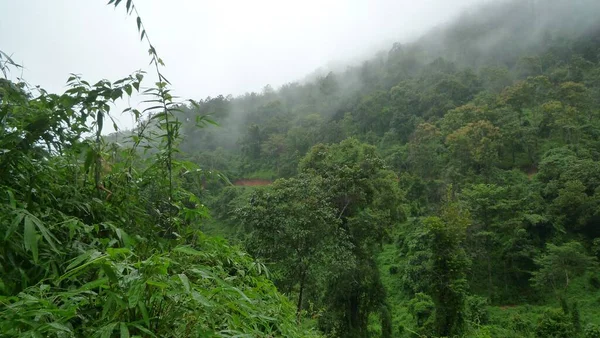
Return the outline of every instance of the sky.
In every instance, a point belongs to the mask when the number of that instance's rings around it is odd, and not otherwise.
[[[151,40],[166,64],[164,72],[180,97],[200,99],[221,94],[239,95],[246,92],[259,91],[268,83],[274,87],[303,78],[310,73],[333,62],[340,64],[365,59],[395,42],[408,42],[437,25],[443,24],[474,5],[490,0],[207,0],[136,0],[136,4]],[[12,56],[15,61],[25,67],[21,75],[32,85],[39,85],[51,92],[61,92],[70,73],[77,73],[91,81],[103,79],[116,80],[138,69],[149,70],[147,46],[139,41],[134,17],[127,17],[123,4],[117,9],[106,5],[107,0],[0,0],[0,50]]]

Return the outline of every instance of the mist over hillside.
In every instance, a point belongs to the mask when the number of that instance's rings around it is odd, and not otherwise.
[[[413,1],[404,14],[395,11],[401,2],[380,0],[349,2],[344,0],[293,2],[206,2],[201,5],[228,18],[223,36],[243,34],[246,63],[259,56],[255,68],[239,69],[231,51],[243,50],[229,40],[218,41],[224,60],[202,61],[197,51],[214,43],[195,37],[182,44],[166,27],[157,34],[134,0],[110,0],[108,7],[126,12],[137,39],[147,48],[155,80],[142,71],[117,79],[87,82],[85,77],[71,73],[63,94],[28,85],[13,72],[24,69],[0,49],[0,337],[105,337],[414,338],[419,337],[600,338],[600,23],[599,0]],[[178,45],[167,54],[198,58],[190,67],[186,84],[212,81],[193,74],[202,66],[230,65],[225,73],[274,75],[284,53],[299,66],[276,75],[295,74],[297,81],[236,96],[217,95],[194,101],[173,97],[182,73],[171,84],[156,37],[162,33]],[[398,40],[358,61],[335,64],[309,72],[302,68],[324,54],[302,48],[315,32],[340,37],[339,46],[351,61],[362,42],[377,33],[389,37],[389,28],[415,24],[414,32],[428,25],[409,16],[432,4],[426,21],[440,24],[419,37],[398,31]],[[207,12],[182,11],[176,2],[146,2],[165,22],[177,26],[207,23]],[[106,136],[106,125],[118,126],[114,112],[118,100],[132,100],[137,92],[148,100],[122,111],[138,125]],[[440,22],[460,6],[480,3],[448,22]],[[16,29],[12,41],[31,42]],[[62,11],[55,2],[43,2],[50,10]],[[198,2],[186,2],[188,10]]]
[[[346,113],[359,103],[363,94],[389,90],[403,80],[412,79],[434,68],[432,64],[438,63],[439,71],[468,69],[476,73],[483,67],[496,67],[501,71],[518,69],[532,74],[537,71],[525,68],[539,67],[543,70],[545,53],[578,53],[595,63],[598,57],[596,48],[588,43],[595,40],[600,27],[594,15],[600,12],[600,4],[591,0],[572,1],[552,0],[543,4],[533,1],[500,1],[487,3],[470,9],[451,22],[436,28],[413,42],[396,44],[353,66],[339,66],[337,71],[319,70],[302,81],[292,82],[279,88],[265,87],[261,93],[249,93],[235,98],[230,96],[204,99],[200,110],[189,114],[209,114],[223,127],[199,131],[190,130],[183,145],[186,150],[214,150],[218,148],[241,151],[248,128],[255,124],[264,128],[263,134],[280,134],[293,130],[295,123],[318,125],[326,120],[342,121]],[[473,98],[474,93],[465,93],[464,103]],[[321,134],[322,141],[330,141],[327,134]],[[576,43],[579,39],[587,42],[580,46]],[[307,151],[307,146],[302,146],[299,153]],[[526,65],[527,61],[539,64]],[[536,55],[537,59],[526,59]],[[264,125],[270,120],[271,126]],[[438,90],[436,95],[444,95]]]

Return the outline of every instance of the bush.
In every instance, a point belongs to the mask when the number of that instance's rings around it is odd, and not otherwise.
[[[480,325],[487,324],[489,320],[489,314],[487,309],[488,303],[488,299],[484,297],[476,296],[469,296],[466,300],[466,319],[471,322]]]
[[[528,336],[531,333],[532,329],[532,323],[529,321],[525,319],[519,314],[516,314],[511,317],[511,326],[513,330],[519,333],[524,336]]]
[[[571,319],[562,310],[556,309],[547,309],[537,325],[535,332],[536,337],[543,338],[570,338],[574,336],[574,328]]]
[[[600,289],[600,277],[599,277],[595,274],[590,274],[588,278],[589,285],[595,290],[596,290]]]
[[[584,337],[587,338],[600,338],[600,326],[599,326],[595,324],[588,324],[585,328],[583,334]]]
[[[390,275],[396,275],[399,271],[399,270],[398,266],[391,266],[390,265],[389,270]]]
[[[408,305],[409,312],[413,317],[416,321],[416,325],[420,332],[421,333],[425,334],[432,331],[434,322],[435,305],[432,299],[429,295],[422,293],[417,293],[413,299],[411,299]]]

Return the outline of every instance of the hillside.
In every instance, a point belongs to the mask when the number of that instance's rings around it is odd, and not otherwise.
[[[539,336],[571,337],[581,335],[594,338],[600,324],[595,306],[598,296],[598,186],[600,175],[600,62],[600,27],[596,19],[600,9],[598,1],[555,1],[543,2],[512,1],[490,4],[464,14],[456,22],[443,26],[410,43],[398,44],[362,64],[306,82],[289,84],[275,90],[267,85],[262,93],[250,93],[240,97],[220,97],[203,99],[197,109],[185,108],[181,120],[208,114],[222,126],[208,129],[183,128],[184,140],[181,146],[191,160],[234,179],[280,179],[271,187],[254,189],[226,187],[216,181],[197,191],[210,201],[214,219],[207,229],[244,245],[254,255],[265,260],[277,273],[274,278],[279,289],[298,298],[298,308],[320,318],[320,327],[330,334],[361,337],[376,332],[385,336],[443,335],[508,337]],[[300,209],[319,210],[302,193],[290,187],[316,184],[339,218],[348,245],[365,247],[361,252],[331,251],[330,245],[317,241],[312,249],[324,255],[349,255],[360,266],[334,277],[319,271],[295,269],[305,259],[316,259],[312,264],[331,264],[311,255],[288,262],[289,251],[264,251],[263,247],[300,237],[289,228],[301,227],[303,236],[319,230],[308,228]],[[344,292],[373,298],[373,304],[333,310],[326,303],[332,288],[344,288],[338,278],[344,275],[367,278]],[[372,146],[382,169],[397,177],[386,184],[398,184],[400,197],[360,182],[384,175],[364,172],[367,159],[361,149]],[[383,233],[373,238],[359,236],[352,224],[363,218],[373,235],[384,225]],[[348,327],[331,326],[331,315],[352,319]],[[299,276],[311,275],[309,297]],[[395,200],[395,206],[378,204],[380,198]],[[376,220],[383,214],[401,216]],[[271,238],[255,243],[254,236]],[[379,215],[363,215],[366,209]],[[364,268],[378,265],[379,271]],[[250,216],[259,212],[260,221]],[[356,328],[366,324],[364,333]],[[374,244],[383,239],[383,248]]]
[[[600,52],[600,4],[597,0],[495,1],[476,8],[410,42],[397,43],[359,64],[274,88],[266,84],[262,92],[178,102],[163,72],[164,64],[133,1],[110,0],[109,5],[126,11],[132,18],[158,82],[146,89],[147,74],[139,71],[116,81],[86,82],[82,76],[72,75],[63,94],[53,94],[10,75],[23,68],[2,51],[0,56],[0,337],[357,337],[600,337]],[[111,110],[117,100],[131,98],[137,91],[147,96],[148,109],[127,108],[137,126],[105,137],[104,125],[115,122]]]

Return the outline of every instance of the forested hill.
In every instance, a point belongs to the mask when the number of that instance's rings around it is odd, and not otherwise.
[[[0,49],[0,337],[259,337],[263,338],[520,337],[600,338],[600,21],[599,0],[496,1],[471,10],[411,42],[398,44],[345,71],[309,75],[306,80],[237,97],[221,96],[183,104],[174,97],[173,87],[163,74],[164,63],[144,18],[139,16],[135,0],[110,0],[107,4],[126,11],[149,57],[156,83],[148,89],[143,71],[112,81],[87,82],[81,75],[70,75],[64,94],[52,94],[13,75],[22,68]],[[136,91],[145,95],[149,108],[126,108],[138,127],[105,137],[105,124],[116,123],[111,109],[119,99],[132,97]]]
[[[206,182],[197,190],[210,204],[214,219],[206,228],[240,242],[253,255],[269,263],[277,288],[296,299],[298,311],[317,318],[320,328],[328,334],[345,337],[429,335],[433,336],[524,337],[598,337],[600,286],[597,263],[600,252],[600,40],[600,1],[523,1],[500,1],[472,10],[410,43],[397,43],[363,63],[306,80],[237,97],[221,96],[200,101],[199,107],[184,107],[179,119],[191,122],[198,116],[209,115],[221,126],[196,130],[192,123],[184,124],[182,148],[187,159],[234,179],[280,180],[266,188],[228,187],[224,183]]]
[[[548,96],[538,97],[519,92],[519,86],[531,87],[533,82],[547,81],[546,87],[534,90],[538,96],[556,91],[564,84],[571,82],[586,86],[590,97],[594,98],[594,67],[597,63],[600,25],[595,18],[600,6],[596,1],[553,1],[542,4],[526,1],[515,1],[489,5],[465,14],[454,23],[438,28],[413,43],[397,44],[358,66],[349,67],[345,72],[324,74],[313,81],[287,84],[276,90],[266,85],[262,93],[251,93],[236,98],[221,96],[202,100],[200,109],[188,109],[184,118],[190,121],[198,114],[210,114],[222,127],[197,131],[191,122],[184,130],[186,140],[181,147],[186,152],[200,157],[203,164],[237,177],[258,176],[288,177],[295,174],[298,161],[311,146],[320,142],[334,143],[351,136],[378,146],[386,156],[400,156],[402,151],[396,148],[407,144],[419,124],[429,122],[442,128],[442,119],[448,112],[471,103],[494,114],[507,107],[512,111],[529,109],[549,101]],[[545,149],[539,149],[527,159],[523,159],[526,149],[514,150],[515,160],[500,156],[502,167],[534,167]],[[506,125],[515,122],[502,116],[487,116],[482,120],[487,120],[503,131],[508,127],[509,133],[501,133],[506,140],[515,129]],[[536,102],[514,102],[528,99]],[[503,154],[514,151],[503,148]],[[445,128],[445,137],[452,130]]]

